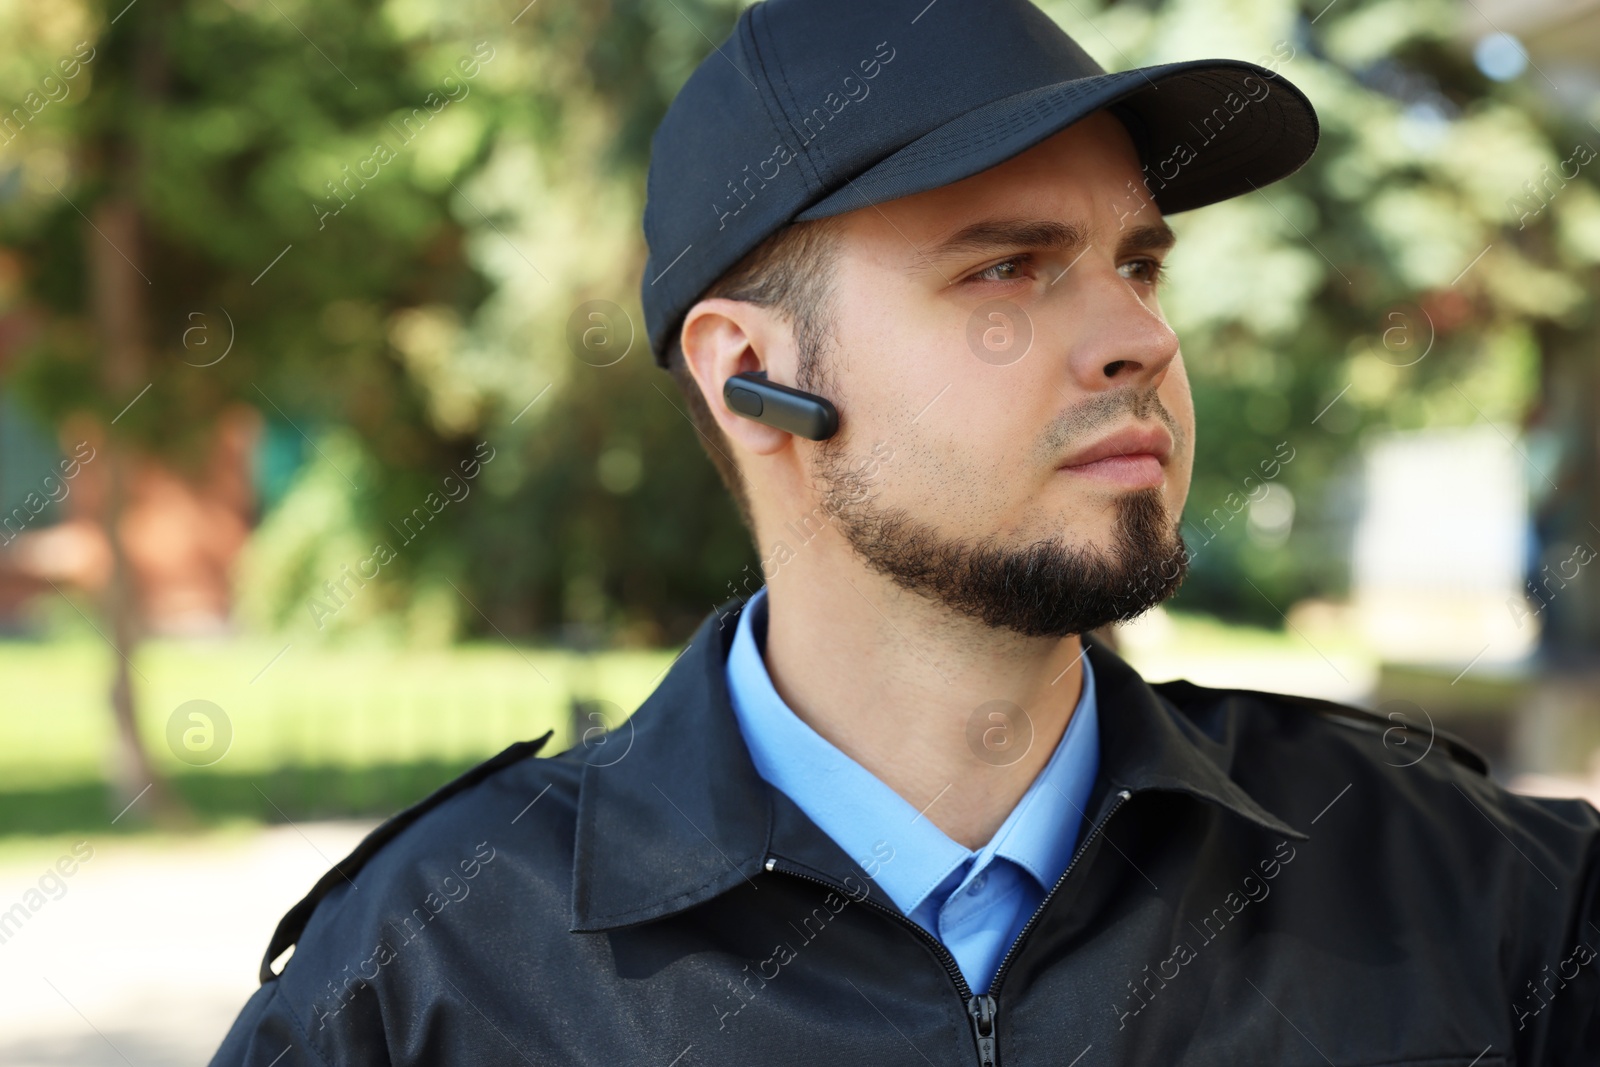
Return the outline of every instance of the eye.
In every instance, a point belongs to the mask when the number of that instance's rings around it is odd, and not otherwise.
[[[1006,281],[1015,280],[1022,277],[1021,270],[1028,260],[1025,255],[1002,261],[970,276],[970,280],[991,281]]]
[[[1155,286],[1166,278],[1166,270],[1163,263],[1153,259],[1137,259],[1124,264],[1118,268],[1119,272],[1123,277]]]

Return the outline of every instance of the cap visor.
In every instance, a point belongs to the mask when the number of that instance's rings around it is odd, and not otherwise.
[[[1030,90],[981,106],[907,144],[796,215],[797,221],[828,217],[951,184],[1004,162],[1084,117],[1111,105],[1128,127],[1145,166],[1146,182],[1160,211],[1169,214],[1224,200],[1290,175],[1308,160],[1318,142],[1319,128],[1315,111],[1303,93],[1281,76],[1255,64],[1231,60],[1196,60],[1097,75]]]

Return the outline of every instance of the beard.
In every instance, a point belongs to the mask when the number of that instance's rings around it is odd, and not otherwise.
[[[1118,496],[1110,548],[1068,544],[1060,535],[1019,547],[997,543],[992,539],[968,542],[948,538],[903,509],[878,506],[862,473],[870,464],[849,458],[836,438],[817,450],[812,470],[824,489],[823,508],[846,541],[871,568],[906,589],[995,628],[1005,628],[1030,637],[1065,637],[1134,618],[1175,594],[1187,574],[1189,552],[1158,488],[1127,491]]]

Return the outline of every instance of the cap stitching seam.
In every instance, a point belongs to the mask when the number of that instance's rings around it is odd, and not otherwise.
[[[767,100],[767,93],[757,92],[769,121],[786,148],[793,140],[784,126],[793,127],[788,112],[794,110],[796,97],[788,84],[780,53],[776,48],[772,50],[770,69],[756,32],[755,19],[762,19],[762,31],[766,30],[766,15],[761,5],[755,5],[751,10],[749,33],[751,48],[761,63],[764,82],[772,93],[772,101]],[[806,179],[813,188],[824,186],[823,179],[806,143],[798,142],[790,152],[803,166]],[[812,190],[804,190],[808,198]],[[778,114],[772,114],[775,104]]]

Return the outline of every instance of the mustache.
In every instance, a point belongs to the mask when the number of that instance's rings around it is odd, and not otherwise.
[[[1129,417],[1142,422],[1158,419],[1172,436],[1174,454],[1182,452],[1188,444],[1186,434],[1159,398],[1157,386],[1145,388],[1124,387],[1097,394],[1057,415],[1043,433],[1039,445],[1040,461],[1053,464],[1067,451],[1099,435],[1101,431],[1125,422]]]

